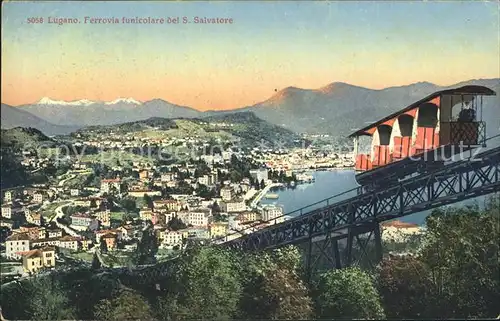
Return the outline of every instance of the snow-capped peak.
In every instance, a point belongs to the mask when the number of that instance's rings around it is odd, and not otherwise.
[[[97,102],[86,99],[77,100],[73,101],[54,100],[48,97],[44,97],[37,102],[38,105],[52,105],[75,106],[86,106],[97,103],[103,103],[101,102]],[[124,103],[138,105],[142,105],[142,102],[136,100],[132,98],[119,98],[109,102],[104,102],[105,105],[114,105],[118,103]]]
[[[132,98],[119,98],[109,102],[104,103],[107,105],[111,105],[119,103],[127,103],[132,104],[141,105],[142,103]]]
[[[36,104],[43,105],[61,105],[80,106],[86,106],[94,103],[95,102],[85,99],[73,101],[68,102],[60,100],[55,100],[51,99],[48,97],[44,97]]]

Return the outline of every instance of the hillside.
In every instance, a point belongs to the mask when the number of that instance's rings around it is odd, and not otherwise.
[[[176,127],[175,121],[169,119],[157,117],[152,117],[147,119],[138,121],[128,122],[120,124],[110,125],[104,125],[88,126],[75,132],[75,133],[79,133],[84,132],[93,131],[97,133],[108,133],[112,131],[116,133],[125,133],[139,131],[143,130],[156,128],[160,130],[166,130],[171,129]]]
[[[215,115],[203,118],[184,118],[170,119],[155,117],[144,120],[114,125],[98,126],[92,126],[86,127],[75,132],[71,136],[75,137],[78,135],[85,137],[91,137],[97,134],[103,134],[114,133],[123,135],[132,133],[136,137],[177,138],[200,138],[226,141],[240,141],[246,146],[253,146],[264,141],[266,145],[272,147],[274,143],[278,142],[284,146],[289,146],[301,137],[287,129],[269,123],[257,117],[251,112],[238,113]]]
[[[21,151],[26,148],[36,148],[41,146],[46,147],[50,147],[55,145],[55,141],[48,137],[43,133],[39,130],[35,128],[29,128],[18,127],[10,129],[1,129],[1,148],[3,149],[7,148],[11,149],[15,151]]]
[[[36,129],[32,128],[12,128],[14,129],[1,130],[0,155],[0,185],[2,189],[14,186],[25,184],[32,181],[34,177],[31,173],[27,172],[21,164],[22,156],[22,151],[32,151],[42,146],[47,147],[52,146],[55,142]],[[44,179],[42,173],[35,174],[36,179]]]
[[[290,130],[277,125],[272,124],[259,118],[252,112],[242,112],[238,113],[214,115],[203,118],[203,120],[208,122],[213,125],[218,124],[234,124],[237,126],[222,126],[223,129],[249,143],[270,143],[268,147],[279,147],[280,143],[286,146],[296,145],[300,138],[300,136]]]
[[[333,83],[319,89],[309,90],[292,87],[285,88],[266,101],[243,109],[240,111],[253,111],[257,116],[270,122],[298,132],[327,133],[337,136],[350,134],[354,129],[364,127],[368,123],[375,121],[408,105],[436,91],[472,84],[487,86],[500,94],[500,79],[489,79],[485,80],[472,80],[446,87],[442,87],[426,82],[422,82],[406,86],[392,87],[380,90],[374,90],[343,83]],[[489,129],[498,128],[500,119],[500,96],[494,97],[485,97],[484,119],[488,121]]]
[[[17,127],[30,127],[38,129],[47,135],[55,135],[66,134],[72,132],[80,127],[74,126],[68,126],[56,125],[19,108],[13,107],[5,104],[1,104],[1,129],[9,129]]]

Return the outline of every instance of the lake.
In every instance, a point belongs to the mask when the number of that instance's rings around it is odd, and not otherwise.
[[[319,202],[318,204],[311,206],[303,210],[303,213],[343,200],[356,195],[356,191],[352,191],[334,198],[327,201],[322,201],[328,198],[343,192],[351,190],[357,187],[358,185],[355,179],[355,172],[352,170],[336,170],[332,171],[316,171],[311,174],[316,178],[314,183],[296,185],[296,188],[277,188],[271,189],[270,193],[274,193],[279,195],[279,199],[267,199],[263,198],[260,203],[263,204],[275,204],[283,207],[285,214],[290,214],[290,216],[298,216],[300,212],[291,213],[310,204]],[[400,218],[401,221],[423,225],[425,222],[425,218],[431,211],[425,211]],[[457,203],[460,204],[469,204],[474,202],[474,200]],[[477,202],[481,204],[485,197],[477,198]]]

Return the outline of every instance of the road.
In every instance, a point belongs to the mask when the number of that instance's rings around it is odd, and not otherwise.
[[[256,193],[257,195],[257,190],[256,190],[253,188],[251,188],[251,189],[247,191],[243,198],[244,198],[245,201],[248,200],[252,199],[255,195]]]
[[[76,175],[75,174],[71,174],[69,177],[60,181],[59,180],[58,186],[64,186],[64,183],[76,177]]]
[[[257,195],[253,200],[250,205],[251,208],[256,208],[261,199],[268,193],[271,188],[280,186],[283,184],[279,183],[271,183],[273,184],[266,185]]]
[[[56,226],[66,231],[66,233],[72,236],[78,237],[80,235],[79,234],[71,229],[67,226],[58,222],[56,218],[60,218],[64,217],[64,214],[62,210],[65,207],[70,206],[73,202],[69,203],[67,203],[61,205],[55,209],[55,214],[50,221],[51,222],[55,222]]]

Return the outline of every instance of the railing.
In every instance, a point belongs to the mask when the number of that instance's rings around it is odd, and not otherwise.
[[[268,223],[284,218],[288,217],[292,217],[295,219],[316,209],[322,208],[353,197],[360,194],[362,190],[361,186],[351,189],[322,200],[316,202],[295,210],[269,220],[259,223],[259,225],[263,223]],[[230,233],[222,237],[215,238],[213,241],[215,243],[223,243],[230,240],[249,234],[248,232],[252,233],[255,229],[255,225],[252,225],[239,230],[240,231]],[[289,220],[285,220],[284,222],[277,224],[272,225],[274,226],[282,224],[286,224]]]
[[[444,145],[479,145],[485,143],[486,135],[486,123],[482,121],[476,122],[464,122],[457,121],[453,122],[441,122],[440,134],[441,144]]]

